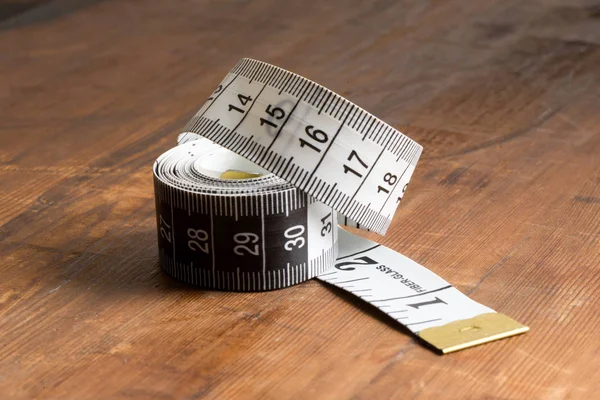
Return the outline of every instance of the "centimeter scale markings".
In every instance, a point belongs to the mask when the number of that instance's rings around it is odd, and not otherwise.
[[[243,196],[233,193],[231,184],[202,178],[208,189],[203,194],[167,185],[156,176],[154,177],[160,257],[166,271],[177,278],[193,284],[227,290],[250,291],[277,289],[296,284],[317,276],[332,265],[337,254],[336,211],[294,188],[286,187],[282,190],[263,193],[253,193],[252,189],[260,188],[260,182],[280,184],[277,178],[257,180],[255,185],[241,186],[247,193]],[[161,163],[176,153],[177,148],[160,157],[155,166],[156,175],[162,176],[160,169]]]
[[[260,291],[284,288],[315,277],[350,292],[389,315],[437,350],[445,353],[525,332],[529,328],[472,300],[428,269],[392,250],[337,228],[338,223],[375,231],[384,234],[403,196],[422,150],[421,146],[372,115],[316,83],[280,68],[254,60],[243,59],[227,76],[187,125],[178,139],[179,145],[160,156],[154,165],[159,254],[162,267],[169,274],[185,282],[213,289],[243,291]]]
[[[280,68],[254,60],[244,59],[231,71],[185,128],[185,132],[199,134],[254,162],[332,207],[361,226],[384,234],[390,223],[394,212],[410,179],[422,150],[421,146],[371,114],[312,81]]]

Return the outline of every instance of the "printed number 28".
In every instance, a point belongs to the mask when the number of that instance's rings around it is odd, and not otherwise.
[[[188,247],[193,251],[199,250],[207,254],[209,253],[208,245],[207,241],[209,237],[207,232],[205,230],[189,228],[187,231],[187,234],[190,240],[188,240]]]

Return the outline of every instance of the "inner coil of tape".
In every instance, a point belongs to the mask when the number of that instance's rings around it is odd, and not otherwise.
[[[158,158],[154,166],[159,253],[163,269],[172,276],[192,284],[225,290],[258,291],[282,288],[299,283],[317,276],[332,266],[337,255],[337,213],[330,207],[317,201],[285,181],[206,139],[199,139],[173,148]],[[265,174],[256,178],[239,180],[221,179],[220,175],[229,168]]]

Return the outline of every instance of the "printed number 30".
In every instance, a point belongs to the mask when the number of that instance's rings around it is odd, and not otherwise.
[[[287,229],[284,233],[284,236],[289,240],[285,243],[284,247],[286,251],[292,251],[294,247],[299,249],[305,246],[305,239],[301,235],[304,233],[305,229],[303,225],[297,225]]]

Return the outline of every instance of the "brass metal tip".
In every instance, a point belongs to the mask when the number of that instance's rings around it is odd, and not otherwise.
[[[445,354],[493,341],[527,332],[529,328],[501,313],[485,313],[470,319],[455,321],[442,326],[427,328],[417,333],[419,337],[433,346],[438,349],[441,353]]]

